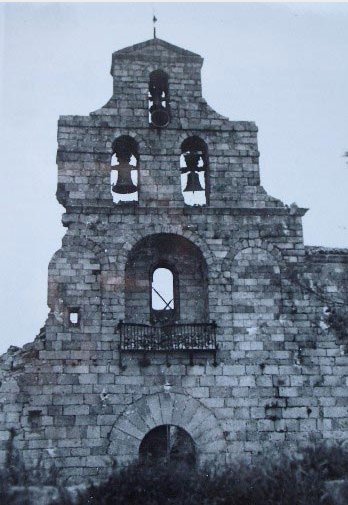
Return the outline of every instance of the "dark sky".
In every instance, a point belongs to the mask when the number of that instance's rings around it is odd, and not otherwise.
[[[347,120],[348,66],[348,4],[236,4],[228,3],[146,4],[0,4],[1,104],[1,152],[2,220],[0,321],[1,325],[0,353],[11,344],[19,345],[32,340],[46,319],[47,268],[50,258],[60,245],[64,230],[60,223],[63,208],[55,201],[56,177],[56,131],[58,115],[87,114],[105,104],[111,95],[112,83],[109,73],[112,51],[152,37],[152,18],[154,10],[158,19],[158,37],[200,54],[206,59],[203,68],[203,94],[212,108],[234,120],[255,120],[258,126],[262,184],[268,192],[289,204],[293,202],[310,209],[304,219],[304,237],[307,244],[348,247],[348,166],[342,154],[348,150]]]

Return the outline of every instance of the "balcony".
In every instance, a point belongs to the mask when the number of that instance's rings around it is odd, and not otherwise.
[[[209,352],[213,354],[214,358],[214,365],[216,365],[216,353],[218,349],[216,341],[216,330],[217,326],[215,322],[207,323],[173,324],[158,326],[154,326],[143,324],[125,323],[121,320],[117,327],[120,337],[120,356],[125,352],[130,352],[155,353],[159,352],[166,353],[168,365],[169,355],[174,352],[188,352],[190,359],[190,364],[193,365],[193,354],[199,352]]]

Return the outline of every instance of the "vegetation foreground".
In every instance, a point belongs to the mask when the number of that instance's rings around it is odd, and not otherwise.
[[[194,469],[184,465],[169,465],[135,464],[123,469],[116,469],[108,480],[98,485],[91,484],[84,492],[80,492],[79,498],[73,502],[65,490],[61,487],[60,498],[54,505],[130,505],[337,505],[327,491],[327,480],[345,480],[343,503],[348,503],[348,448],[341,444],[331,445],[312,445],[293,453],[279,453],[260,457],[251,465],[244,462],[236,462],[222,468],[210,467]],[[0,483],[1,505],[13,505],[8,494],[10,485],[19,484],[13,480],[15,476],[14,470],[8,467],[1,474]],[[23,467],[20,482],[23,483]],[[24,505],[31,503],[27,501],[19,504]]]

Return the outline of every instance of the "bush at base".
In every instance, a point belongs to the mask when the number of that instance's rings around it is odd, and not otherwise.
[[[236,462],[223,468],[206,468],[195,470],[185,466],[171,465],[144,465],[137,464],[118,470],[105,482],[97,486],[92,486],[78,499],[77,505],[335,505],[327,492],[326,480],[348,478],[348,451],[340,445],[331,447],[323,445],[307,447],[293,455],[287,454],[270,455],[260,458],[252,465],[241,462]],[[70,505],[66,497],[58,505]]]
[[[166,465],[135,464],[123,469],[116,469],[108,480],[98,485],[92,485],[85,491],[81,491],[79,498],[72,500],[70,490],[66,488],[60,488],[60,499],[54,501],[54,505],[344,505],[348,504],[348,449],[342,444],[314,444],[304,448],[285,453],[271,453],[258,457],[252,465],[237,461],[224,467],[208,467],[197,470],[186,466]],[[6,469],[0,472],[0,505],[38,505],[38,499],[33,501],[29,489],[14,501],[14,485],[35,485],[39,491],[50,481],[44,471],[31,472],[20,463],[20,455],[9,449],[9,455]],[[333,481],[329,487],[326,483],[330,480],[340,480],[345,482],[339,485]]]

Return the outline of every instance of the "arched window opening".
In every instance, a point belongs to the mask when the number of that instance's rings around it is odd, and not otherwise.
[[[129,136],[121,136],[116,139],[113,144],[113,154],[111,160],[111,174],[110,178],[111,184],[111,191],[114,203],[137,201],[138,199],[138,161],[139,157],[138,152],[138,146],[135,140]]]
[[[152,289],[153,277],[157,278],[156,269],[167,269],[171,272],[168,274],[170,288],[170,292],[162,293],[162,288],[158,289],[154,286],[162,295],[167,302],[174,298],[174,309],[164,311],[164,316],[174,316],[174,323],[207,323],[209,319],[208,286],[208,267],[201,251],[193,242],[181,236],[167,233],[148,235],[140,240],[129,252],[125,270],[125,321],[129,323],[142,324],[153,323],[160,313],[156,312],[155,297]]]
[[[140,444],[139,452],[140,460],[146,463],[158,463],[163,464],[176,463],[181,465],[185,464],[192,467],[196,462],[195,446],[191,436],[183,429],[177,426],[168,424],[156,427],[147,433]]]
[[[170,120],[169,103],[169,97],[168,76],[163,70],[157,70],[150,73],[149,88],[149,124],[157,128],[163,128],[167,126]]]
[[[207,204],[208,196],[208,176],[207,172],[208,166],[208,151],[205,143],[201,138],[194,136],[184,140],[181,146],[180,168],[181,170],[181,186],[185,204],[192,206],[197,205],[199,206]]]
[[[162,267],[158,267],[152,272],[151,293],[151,318],[154,323],[162,323],[171,322],[175,319],[176,313],[176,309],[174,275],[170,269]]]

